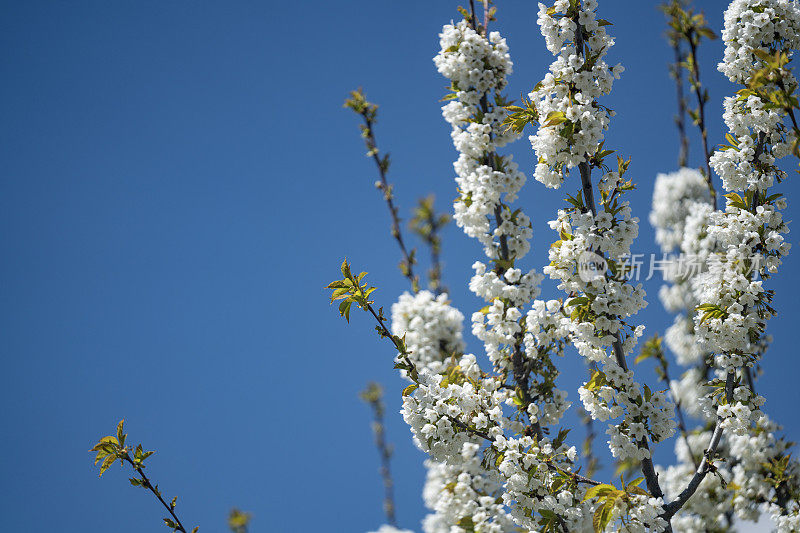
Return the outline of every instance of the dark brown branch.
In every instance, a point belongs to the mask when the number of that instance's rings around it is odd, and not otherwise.
[[[392,222],[391,229],[391,234],[397,242],[403,257],[400,266],[401,271],[409,280],[415,293],[419,290],[418,278],[414,275],[413,266],[415,262],[414,255],[414,250],[409,251],[406,246],[402,235],[399,214],[393,198],[393,187],[389,184],[386,176],[389,166],[389,155],[381,157],[374,135],[374,127],[377,117],[377,110],[378,106],[367,101],[361,89],[351,92],[351,96],[345,102],[344,107],[351,109],[363,119],[364,123],[361,127],[362,134],[367,150],[367,156],[372,158],[376,165],[380,179],[375,185],[382,191],[389,210]]]
[[[179,518],[176,514],[173,507],[164,500],[159,490],[154,486],[146,475],[141,467],[137,466],[126,452],[123,457],[141,477],[141,485],[150,490],[169,513],[177,526],[176,530],[183,533],[187,533]]]
[[[715,188],[713,184],[710,160],[711,155],[708,144],[708,134],[705,116],[706,95],[703,93],[700,78],[697,50],[697,44],[694,40],[693,30],[686,36],[690,49],[690,58],[692,68],[690,72],[690,83],[694,91],[698,105],[698,117],[697,124],[700,129],[706,167],[706,179],[711,199],[712,205],[717,209],[717,197]]]
[[[674,516],[696,491],[700,484],[708,473],[715,470],[713,464],[714,456],[721,440],[723,430],[722,425],[723,419],[718,417],[709,445],[705,452],[702,460],[686,489],[684,489],[674,501],[664,506],[665,511],[663,516],[667,520]],[[735,372],[729,372],[726,379],[725,390],[726,401],[733,404],[733,394],[735,386]]]
[[[392,222],[391,232],[397,243],[403,256],[404,262],[404,275],[408,278],[412,285],[414,292],[418,292],[418,281],[413,271],[414,258],[410,254],[403,239],[398,211],[394,203],[392,186],[388,183],[385,166],[378,154],[378,150],[376,145],[373,130],[375,122],[366,116],[362,115],[364,119],[368,134],[365,140],[367,143],[368,150],[372,151],[372,157],[376,164],[380,176],[381,188],[391,216]]]
[[[675,117],[675,122],[679,133],[680,145],[678,159],[678,167],[684,167],[688,164],[689,148],[689,141],[687,136],[685,123],[686,109],[686,98],[684,92],[683,72],[681,66],[684,60],[684,55],[681,49],[680,42],[673,38],[672,41],[675,58],[675,62],[671,69],[676,85],[678,113]]]
[[[396,509],[390,463],[392,454],[391,446],[386,442],[385,433],[384,414],[385,410],[382,398],[382,391],[380,386],[371,382],[361,394],[361,398],[370,405],[373,415],[373,430],[376,446],[381,460],[380,472],[384,488],[384,509],[389,525],[397,528]]]

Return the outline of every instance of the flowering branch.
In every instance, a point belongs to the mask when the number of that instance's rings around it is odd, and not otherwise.
[[[658,498],[663,498],[663,493],[659,485],[658,478],[654,468],[647,437],[642,437],[638,443],[640,448],[647,451],[646,455],[641,460],[642,470],[648,489],[652,495]],[[591,213],[595,219],[597,214],[591,177],[590,156],[586,154],[583,161],[578,165],[581,181],[585,206]],[[611,345],[618,365],[622,368],[624,372],[628,372],[628,367],[618,329]],[[577,53],[587,62],[583,33],[584,29],[577,14],[574,23],[577,27],[575,34],[575,44]],[[669,523],[666,530],[670,530]]]

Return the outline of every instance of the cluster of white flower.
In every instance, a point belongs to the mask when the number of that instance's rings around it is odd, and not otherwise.
[[[686,218],[697,209],[697,203],[710,204],[710,196],[707,183],[703,175],[695,169],[687,168],[682,168],[678,171],[668,174],[658,174],[655,181],[652,205],[652,209],[649,220],[656,230],[656,241],[665,253],[671,252],[682,244],[684,238]]]
[[[505,76],[512,70],[505,41],[494,31],[487,39],[464,21],[457,24],[445,26],[440,41],[442,49],[435,59],[438,70],[452,81],[455,99],[443,107],[443,115],[453,128],[453,140],[459,155],[455,165],[460,196],[455,203],[455,218],[466,234],[478,239],[484,246],[487,257],[495,262],[495,269],[482,262],[474,263],[475,274],[470,282],[470,290],[487,302],[488,306],[472,315],[472,333],[483,342],[487,355],[497,370],[514,375],[514,357],[531,356],[531,349],[522,354],[524,309],[537,297],[542,276],[532,270],[526,273],[512,265],[529,251],[531,233],[531,220],[520,210],[512,210],[506,205],[515,199],[525,179],[511,159],[497,154],[496,150],[517,136],[501,124],[506,112],[496,103],[501,100],[499,92],[505,87]],[[566,408],[565,393],[554,388],[549,396],[535,398],[544,411],[539,414],[537,406],[523,405],[531,424],[537,423],[537,414],[544,417],[551,423],[556,422]],[[536,352],[537,356],[547,356],[541,347]],[[517,371],[522,363],[517,360]],[[529,329],[536,324],[527,323]]]
[[[468,442],[463,444],[458,465],[454,466],[432,460],[425,461],[428,472],[424,494],[427,507],[433,511],[423,522],[423,530],[427,533],[448,533],[454,525],[468,518],[483,531],[500,533],[509,530],[513,523],[504,510],[504,505],[497,503],[497,492],[500,488],[497,471],[490,471],[483,468],[477,455],[479,444]],[[410,353],[409,358],[424,376],[438,375],[447,371],[449,357],[463,353],[464,345],[461,333],[463,315],[447,303],[446,295],[436,296],[427,291],[420,291],[417,295],[403,294],[392,308],[392,332],[396,335],[405,335],[406,346]],[[475,374],[476,366],[472,364],[473,358],[467,356],[465,365]],[[485,428],[484,417],[478,415],[477,425]],[[449,411],[459,419],[462,415],[459,409]]]
[[[753,70],[759,63],[755,50],[773,51],[769,48],[786,51],[797,49],[800,44],[800,18],[796,2],[791,0],[733,0],[724,14],[724,28],[722,37],[726,45],[723,61],[719,65],[719,70],[733,82],[744,84],[750,76]]]
[[[601,384],[594,379],[578,391],[584,406],[594,419],[609,420],[626,415],[626,420],[608,427],[609,444],[613,454],[621,459],[650,458],[646,440],[661,441],[674,432],[674,409],[663,393],[652,393],[649,388],[642,388],[622,366],[619,359],[632,351],[644,328],[630,328],[625,321],[646,305],[642,285],[631,285],[621,276],[617,278],[606,274],[608,268],[618,273],[638,233],[638,219],[633,218],[628,202],[604,201],[595,215],[593,206],[576,206],[558,211],[558,218],[550,223],[551,228],[559,232],[561,239],[550,248],[550,263],[543,272],[559,282],[559,288],[570,295],[562,309],[554,302],[534,309],[546,327],[531,332],[546,339],[550,332],[566,333],[581,355],[591,361],[603,363]],[[557,57],[545,78],[530,95],[539,115],[539,128],[531,141],[539,161],[535,174],[536,179],[549,187],[559,187],[569,170],[588,161],[589,156],[599,151],[604,132],[608,127],[611,114],[596,101],[610,92],[613,81],[623,70],[621,66],[609,68],[603,58],[614,41],[595,17],[596,1],[590,0],[576,5],[568,1],[557,1],[551,8],[539,3],[539,22],[549,50]],[[606,172],[597,185],[604,199],[624,190],[620,172]],[[594,270],[585,267],[597,264],[602,266]]]
[[[638,231],[637,219],[631,217],[629,206],[624,202],[616,216],[604,211],[593,217],[591,212],[582,213],[576,209],[559,211],[559,219],[550,223],[563,237],[550,251],[551,265],[545,268],[545,273],[560,281],[559,288],[568,293],[583,295],[567,299],[565,308],[572,311],[569,316],[553,314],[559,321],[555,331],[568,329],[571,340],[580,354],[591,361],[603,363],[605,373],[603,386],[580,388],[579,393],[585,408],[596,420],[611,420],[626,415],[629,424],[611,425],[608,430],[610,447],[614,457],[642,459],[649,456],[649,450],[641,444],[645,436],[657,442],[669,437],[674,431],[674,408],[663,393],[643,393],[642,387],[633,380],[633,373],[622,369],[614,355],[609,355],[609,351],[626,330],[625,320],[645,306],[643,288],[604,275],[587,276],[581,265],[586,259],[589,249],[610,261],[621,263]],[[643,332],[643,327],[638,327],[620,344],[625,355],[633,350],[636,340]]]
[[[424,368],[419,371],[419,386],[413,393],[404,398],[402,413],[405,421],[411,428],[415,443],[420,449],[428,453],[437,461],[459,464],[464,443],[481,441],[468,428],[476,430],[494,438],[502,434],[504,429],[515,431],[521,430],[521,424],[505,417],[502,404],[511,397],[510,392],[501,388],[497,378],[485,377],[472,354],[466,354],[459,359],[457,366],[445,374],[436,374]]]
[[[504,533],[514,530],[514,521],[508,514],[502,501],[498,501],[502,488],[501,477],[498,471],[488,471],[482,465],[479,453],[480,447],[473,443],[464,443],[461,455],[462,462],[456,467],[430,460],[426,461],[427,477],[423,495],[427,507],[435,511],[424,519],[423,526],[424,533],[451,533],[454,525],[461,524],[465,526],[470,523],[476,531],[491,533]]]
[[[577,453],[575,449],[564,444],[556,445],[548,440],[537,443],[531,436],[516,438],[498,438],[493,445],[501,458],[499,469],[506,479],[503,501],[509,506],[511,514],[519,526],[531,531],[538,531],[542,529],[541,520],[535,513],[545,516],[554,516],[564,521],[567,530],[581,531],[591,527],[591,507],[582,504],[582,497],[585,491],[580,487],[565,483],[568,478],[553,465],[560,459],[562,469],[576,459]],[[555,485],[562,487],[553,495],[550,488]]]
[[[612,113],[596,103],[597,98],[610,93],[613,82],[625,70],[620,65],[610,68],[603,58],[614,43],[596,17],[597,0],[584,0],[582,7],[579,2],[577,16],[579,25],[569,14],[572,3],[568,0],[557,0],[551,8],[539,2],[538,23],[549,50],[556,58],[548,73],[529,95],[538,113],[541,126],[530,140],[539,162],[534,173],[535,179],[549,187],[558,188],[569,170],[587,160],[588,154],[593,154],[602,139]],[[593,50],[589,60],[584,60],[582,47],[575,44],[583,40]]]
[[[632,216],[628,202],[623,202],[618,213],[614,215],[604,210],[595,216],[590,212],[581,212],[576,209],[559,210],[557,219],[549,222],[550,227],[559,232],[562,237],[549,251],[550,265],[544,268],[544,273],[559,281],[559,289],[569,293],[585,293],[589,296],[590,312],[597,315],[597,329],[606,333],[601,338],[601,345],[610,346],[615,334],[624,328],[623,319],[632,316],[646,305],[644,298],[645,294],[640,284],[633,286],[624,279],[619,280],[607,277],[604,271],[595,276],[586,271],[586,262],[595,257],[601,262],[609,261],[621,266],[629,254],[631,245],[638,233],[638,219]],[[595,337],[588,331],[574,331],[580,341],[586,332]],[[578,304],[580,300],[572,300],[567,306]],[[581,354],[594,359],[588,352]],[[595,357],[603,357],[598,353]]]
[[[762,502],[767,502],[766,509],[780,533],[792,533],[800,531],[800,508],[797,501],[789,501],[781,505],[775,503],[775,488],[771,481],[774,477],[764,466],[775,462],[788,455],[791,443],[776,438],[775,434],[780,428],[765,415],[750,434],[732,436],[729,440],[729,453],[733,457],[730,481],[736,489],[733,493],[732,505],[737,517],[747,520],[757,520],[763,510]],[[782,475],[796,483],[800,476],[800,470],[797,461],[788,461]]]
[[[445,25],[440,36],[441,52],[433,59],[440,74],[451,80],[459,101],[467,105],[478,106],[483,95],[494,90],[503,90],[507,83],[507,77],[512,71],[512,64],[506,42],[498,32],[490,32],[488,39],[473,29],[467,20],[462,20],[454,25]]]
[[[726,435],[745,435],[749,434],[753,425],[758,422],[763,415],[759,408],[765,402],[763,397],[752,393],[749,387],[744,386],[734,387],[732,402],[719,405],[717,409],[717,414],[721,420],[720,422],[723,429],[727,431]]]
[[[522,276],[520,269],[510,268],[501,275],[492,270],[488,271],[484,263],[476,262],[473,266],[475,273],[470,282],[471,291],[489,303],[482,311],[472,313],[472,333],[483,342],[488,356],[494,365],[500,369],[508,366],[508,355],[503,347],[516,344],[516,338],[522,331],[520,320],[522,316],[521,308],[531,302],[539,293],[539,286],[542,276],[532,270]]]
[[[469,289],[489,304],[472,316],[472,331],[482,342],[498,376],[483,374],[473,355],[463,355],[457,361],[431,363],[432,357],[417,357],[419,376],[416,389],[404,398],[403,415],[412,430],[416,444],[431,455],[425,496],[428,507],[436,512],[425,519],[424,528],[427,533],[462,531],[468,523],[477,531],[510,531],[516,524],[531,529],[538,528],[531,512],[543,509],[561,513],[568,507],[575,516],[568,519],[584,528],[591,523],[591,505],[581,505],[582,489],[558,501],[549,493],[549,476],[562,475],[570,470],[577,451],[562,443],[554,446],[549,438],[539,434],[535,450],[533,436],[514,437],[542,423],[555,425],[569,405],[564,392],[548,386],[545,393],[523,402],[513,387],[504,386],[506,377],[518,378],[517,372],[522,365],[529,390],[535,386],[534,357],[540,362],[558,341],[550,330],[546,343],[541,332],[552,329],[544,315],[541,325],[527,316],[526,329],[524,309],[533,302],[535,308],[547,307],[536,299],[542,277],[533,270],[525,273],[512,265],[529,251],[530,221],[521,211],[507,208],[526,180],[509,157],[499,156],[495,150],[516,137],[501,125],[505,113],[497,103],[511,66],[505,41],[495,32],[487,39],[464,22],[446,26],[441,35],[441,51],[434,60],[440,72],[451,79],[455,99],[443,107],[443,115],[453,128],[452,137],[459,156],[455,166],[460,196],[455,205],[455,219],[466,234],[478,239],[484,246],[487,257],[495,263],[494,268],[476,261]],[[434,332],[406,338],[410,351],[416,339],[435,350],[432,340],[443,335]],[[540,486],[539,494],[516,492],[521,480]],[[424,311],[438,316],[438,323],[452,323],[450,311]],[[479,453],[496,455],[496,462],[479,460]],[[523,447],[526,460],[516,461]],[[505,414],[504,407],[514,408],[510,417]],[[539,460],[546,456],[547,466]],[[421,316],[419,311],[408,315]]]
[[[779,210],[785,206],[785,200],[777,199],[774,203],[756,206],[753,212],[729,201],[725,211],[711,214],[707,233],[720,251],[708,258],[708,271],[699,277],[698,299],[703,302],[712,302],[722,311],[715,315],[707,315],[703,308],[694,316],[699,337],[705,351],[728,355],[736,360],[719,363],[740,367],[743,363],[743,355],[754,352],[751,345],[759,336],[772,313],[761,280],[753,280],[756,274],[763,276],[776,272],[783,256],[789,251],[790,245],[782,235],[789,231]]]
[[[625,416],[625,420],[618,425],[610,424],[606,432],[609,436],[609,446],[613,456],[622,459],[631,459],[641,460],[650,457],[650,450],[639,445],[646,437],[656,443],[673,435],[676,425],[674,419],[674,406],[668,399],[664,392],[653,392],[648,388],[643,388],[633,380],[633,372],[623,370],[612,360],[606,360],[603,372],[597,371],[590,382],[579,388],[579,394],[585,408],[595,420],[603,421],[616,419]]]
[[[672,520],[673,531],[692,533],[729,531],[732,527],[731,510],[735,511],[738,520],[756,520],[761,512],[760,504],[770,501],[771,490],[763,465],[785,453],[786,445],[773,436],[776,428],[759,409],[765,399],[752,393],[748,387],[736,386],[733,390],[733,403],[720,402],[721,395],[714,396],[701,365],[686,371],[680,379],[671,381],[671,392],[687,414],[713,424],[716,419],[726,433],[716,452],[729,460],[715,465],[716,474],[704,478],[695,494]],[[668,310],[680,313],[664,338],[680,364],[699,364],[708,347],[707,339],[715,336],[701,330],[682,313],[690,311],[701,301],[717,297],[702,293],[709,288],[709,276],[721,273],[720,252],[740,243],[731,242],[732,236],[713,223],[721,221],[722,225],[730,223],[724,214],[715,212],[706,201],[698,178],[694,190],[701,200],[692,202],[688,194],[671,194],[665,202],[665,189],[672,187],[686,191],[677,174],[660,177],[654,195],[653,207],[661,212],[651,214],[651,220],[658,229],[669,224],[669,237],[660,241],[663,252],[671,251],[677,242],[682,254],[693,255],[710,273],[694,272],[695,278],[670,277],[671,287],[661,292],[662,301]],[[662,470],[660,477],[665,493],[674,498],[684,490],[697,469],[697,462],[711,438],[711,431],[696,431],[675,442],[677,464]],[[717,364],[722,367],[716,371],[718,387],[723,383],[729,368],[740,368],[747,363],[741,355],[724,353],[717,357]],[[780,531],[797,531],[796,516],[770,503],[770,512]],[[749,348],[759,354],[764,350],[763,335],[758,343]],[[791,462],[789,476],[796,475],[797,464]]]
[[[408,358],[418,367],[424,367],[435,373],[439,373],[446,369],[448,357],[463,353],[465,346],[462,336],[462,326],[464,318],[461,312],[449,305],[446,293],[437,296],[429,291],[424,290],[414,295],[405,292],[391,308],[392,313],[391,328],[394,335],[405,336],[406,346],[410,353]]]
[[[460,157],[454,164],[460,197],[455,206],[455,220],[467,235],[477,239],[485,246],[487,255],[495,260],[501,252],[497,239],[503,236],[510,256],[517,259],[528,253],[531,234],[529,218],[522,213],[502,212],[502,196],[512,202],[526,179],[510,156],[498,157],[494,151],[518,137],[501,126],[506,113],[493,97],[492,92],[502,90],[506,84],[506,76],[513,70],[506,42],[497,32],[491,32],[488,39],[470,27],[466,20],[453,25],[446,25],[440,35],[441,50],[434,60],[439,72],[452,81],[453,99],[443,107],[443,116],[452,127],[452,139]],[[492,218],[496,217],[498,209],[502,218],[497,229],[492,230]]]
[[[725,111],[723,117],[733,139],[732,148],[713,153],[711,162],[727,190],[764,190],[786,175],[774,166],[775,161],[789,154],[795,138],[794,132],[783,127],[783,112],[755,93],[726,97],[724,104]],[[726,45],[724,61],[719,65],[719,70],[733,82],[747,85],[753,75],[764,64],[760,54],[771,54],[776,50],[785,51],[790,59],[792,51],[800,46],[800,11],[796,2],[787,0],[735,0],[726,11],[723,38]],[[784,87],[794,91],[798,83],[789,69],[781,69],[781,79],[770,81],[768,88]]]
[[[768,188],[785,174],[774,165],[776,160],[790,152],[794,137],[783,125],[785,111],[768,104],[760,92],[752,92],[726,98],[724,120],[730,131],[731,148],[713,154],[712,163],[728,191],[745,191],[742,197],[734,192],[727,195],[725,211],[711,213],[706,231],[716,250],[708,259],[708,272],[699,277],[695,290],[698,301],[703,302],[695,316],[697,338],[703,350],[716,354],[716,366],[732,372],[752,365],[757,356],[756,345],[774,312],[770,306],[771,297],[756,276],[768,276],[776,271],[790,247],[783,235],[789,231],[780,212],[787,203],[777,195],[768,196]],[[775,49],[794,49],[800,42],[800,8],[796,3],[783,0],[735,0],[727,10],[723,35],[726,44],[725,61],[718,67],[732,81],[746,84],[763,65],[763,55]],[[731,423],[735,428],[745,424],[750,406],[737,403],[738,412],[729,411],[734,406],[720,405],[718,411],[721,421],[742,420],[740,424]],[[781,69],[782,80],[772,80],[770,90],[778,86],[797,88],[797,83],[789,70]]]

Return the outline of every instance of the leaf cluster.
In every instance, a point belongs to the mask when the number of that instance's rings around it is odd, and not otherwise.
[[[345,100],[343,107],[353,110],[356,113],[364,117],[367,121],[372,122],[376,121],[378,105],[370,102],[367,100],[362,88],[359,88],[350,92],[350,97]]]
[[[95,465],[100,461],[100,477],[118,459],[122,466],[126,460],[129,460],[134,468],[144,468],[144,461],[154,453],[153,451],[143,451],[141,444],[137,445],[134,450],[134,456],[131,458],[129,454],[129,450],[125,445],[125,441],[127,437],[123,429],[124,423],[124,419],[118,423],[117,427],[116,436],[111,435],[103,437],[88,451],[96,452]],[[132,484],[137,485],[132,480]]]
[[[598,506],[593,517],[593,525],[595,533],[600,533],[605,530],[612,518],[614,509],[619,505],[630,506],[634,495],[649,497],[649,493],[638,486],[644,478],[640,477],[626,484],[623,477],[620,478],[622,489],[617,489],[614,485],[608,484],[599,484],[588,489],[584,497],[584,501],[595,499],[597,500]]]
[[[339,312],[349,323],[349,319],[351,307],[354,303],[361,309],[366,310],[374,301],[368,298],[377,288],[371,287],[366,283],[362,283],[363,278],[366,276],[367,272],[362,272],[356,276],[351,273],[349,262],[345,259],[340,268],[344,279],[333,281],[325,287],[333,290],[331,297],[331,303],[338,300],[342,300],[339,305]]]

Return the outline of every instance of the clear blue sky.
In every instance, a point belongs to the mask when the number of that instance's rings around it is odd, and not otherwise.
[[[387,212],[373,186],[374,166],[365,159],[354,116],[340,107],[347,91],[359,85],[382,107],[377,140],[394,155],[391,175],[404,214],[418,197],[434,191],[442,208],[455,196],[451,165],[455,154],[439,110],[446,85],[433,66],[440,26],[457,16],[455,2],[256,2],[160,1],[0,2],[0,254],[0,345],[3,361],[0,420],[0,531],[162,531],[161,511],[149,495],[130,486],[117,466],[99,481],[87,449],[125,416],[132,438],[157,451],[148,470],[167,495],[178,495],[180,516],[205,532],[223,531],[227,511],[233,504],[254,513],[252,531],[366,531],[382,523],[381,494],[367,410],[356,394],[372,378],[388,387],[388,432],[397,449],[395,467],[400,525],[419,530],[423,468],[398,411],[402,384],[391,368],[392,352],[372,334],[372,324],[357,314],[348,328],[327,301],[323,285],[334,278],[345,254],[381,288],[374,296],[387,307],[406,286],[395,267],[399,255],[389,237]],[[662,39],[663,21],[653,2],[603,1],[600,16],[612,21],[617,43],[610,57],[628,68],[607,104],[618,111],[607,145],[633,157],[631,174],[638,183],[635,211],[643,221],[638,251],[655,251],[647,218],[654,174],[675,169],[674,90],[665,68],[671,53]],[[773,285],[781,314],[769,326],[776,339],[758,387],[769,392],[767,409],[797,439],[796,391],[785,378],[800,371],[795,348],[798,257],[791,255]],[[526,92],[541,78],[550,60],[537,29],[535,1],[500,1],[497,27],[508,39],[516,66],[508,95]],[[478,246],[453,226],[444,235],[445,278],[466,317],[481,304],[466,290],[470,264],[482,255]],[[566,191],[548,191],[532,180],[519,201],[534,221],[534,250],[525,264],[541,269],[552,234],[546,225]],[[733,89],[714,69],[722,50],[718,42],[702,49],[703,77],[710,90],[711,141],[721,142],[720,100]],[[656,298],[658,283],[649,283],[649,307],[640,315],[652,334],[669,323]],[[573,402],[583,370],[575,355],[564,361],[564,382]],[[719,30],[725,1],[699,2]],[[531,171],[533,157],[526,140],[513,149],[522,168]],[[790,181],[788,218],[795,218],[798,187]],[[672,446],[661,445],[655,454],[669,458]],[[692,164],[699,164],[697,144],[693,145]],[[549,280],[544,294],[557,295]]]

